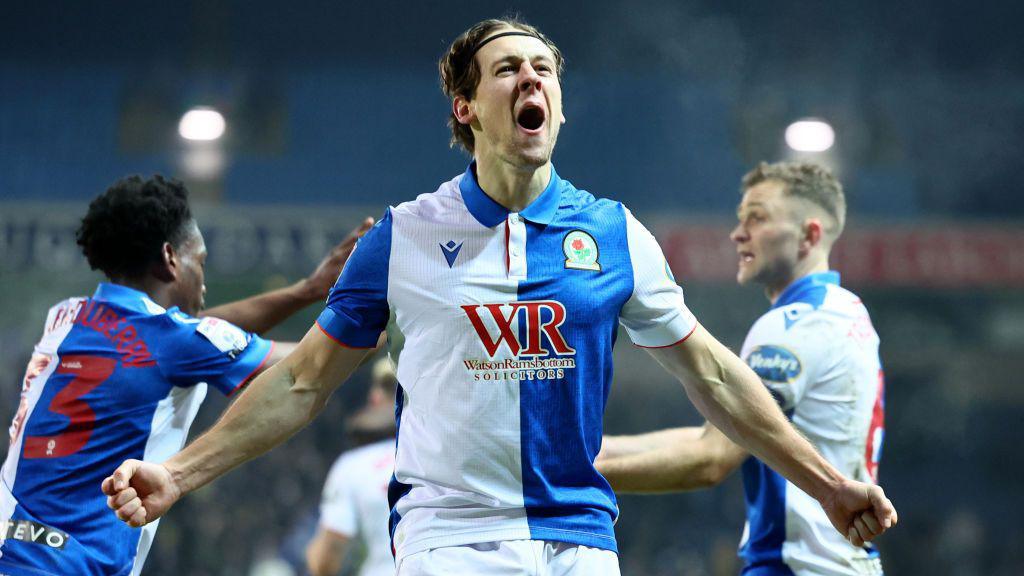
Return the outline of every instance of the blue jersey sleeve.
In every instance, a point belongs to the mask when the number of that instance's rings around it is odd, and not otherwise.
[[[205,381],[225,394],[233,393],[254,376],[269,358],[273,343],[254,334],[245,331],[224,320],[211,317],[197,319],[173,309],[168,312],[168,321],[173,324],[173,328],[160,349],[158,362],[165,376],[174,384],[180,386],[189,386]]]
[[[391,250],[392,218],[390,209],[358,243],[348,260],[338,280],[329,295],[326,307],[317,320],[317,324],[324,333],[344,346],[354,348],[371,348],[376,346],[380,334],[386,327],[389,316],[389,306],[387,298],[388,284],[388,272]]]

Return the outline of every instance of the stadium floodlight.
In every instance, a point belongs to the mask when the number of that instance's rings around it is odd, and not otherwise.
[[[226,123],[224,116],[215,109],[207,107],[196,107],[186,112],[179,121],[178,130],[181,137],[187,140],[196,141],[213,141],[218,139],[225,133]]]
[[[835,133],[833,129],[828,123],[818,119],[804,119],[790,124],[785,131],[785,139],[788,146],[795,151],[804,152],[823,152],[829,150],[835,142]]]

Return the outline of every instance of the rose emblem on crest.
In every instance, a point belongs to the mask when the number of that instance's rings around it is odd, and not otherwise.
[[[566,235],[563,241],[563,251],[566,257],[565,267],[571,269],[600,271],[601,267],[598,261],[599,257],[599,251],[597,243],[590,234],[582,230],[573,230]]]

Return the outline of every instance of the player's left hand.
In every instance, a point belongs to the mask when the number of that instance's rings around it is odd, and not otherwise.
[[[326,299],[337,278],[352,252],[356,243],[374,225],[374,218],[367,217],[361,223],[351,230],[347,236],[335,246],[331,250],[304,282],[310,301],[321,301]]]
[[[894,507],[880,486],[849,480],[845,480],[827,500],[822,501],[822,505],[833,526],[855,546],[859,547],[872,540],[897,524],[898,516]]]

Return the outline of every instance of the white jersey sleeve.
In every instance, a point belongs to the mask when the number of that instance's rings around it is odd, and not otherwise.
[[[810,385],[818,380],[820,375],[829,369],[831,361],[829,332],[831,328],[821,314],[810,314],[810,306],[797,304],[765,314],[752,328],[743,347],[741,354],[744,360],[761,379],[784,411],[790,411],[802,400]]]
[[[344,453],[333,465],[328,475],[323,491],[320,509],[320,524],[323,528],[350,538],[356,536],[358,529],[358,507],[352,483],[354,476],[349,455]]]
[[[696,328],[696,319],[685,305],[682,290],[675,280],[660,247],[652,234],[626,209],[625,214],[628,249],[633,271],[633,293],[620,311],[620,320],[634,343],[642,347],[666,347],[685,339]]]

